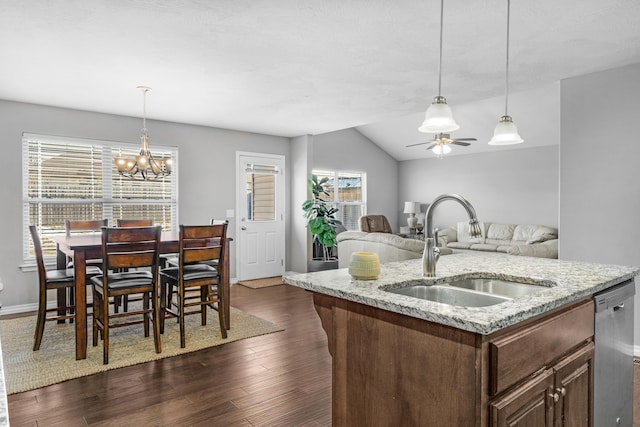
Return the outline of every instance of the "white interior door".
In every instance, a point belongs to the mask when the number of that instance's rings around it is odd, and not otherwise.
[[[237,266],[238,280],[248,280],[282,275],[284,271],[285,236],[284,229],[284,156],[249,153],[237,153],[237,160],[237,241],[238,262]]]

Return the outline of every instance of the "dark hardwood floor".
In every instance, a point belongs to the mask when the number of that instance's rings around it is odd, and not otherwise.
[[[331,359],[327,347],[327,340],[313,306],[311,293],[286,285],[253,290],[239,285],[233,285],[230,305],[283,326],[285,331],[235,342],[188,354],[97,374],[8,397],[11,427],[28,426],[210,426],[331,426]]]

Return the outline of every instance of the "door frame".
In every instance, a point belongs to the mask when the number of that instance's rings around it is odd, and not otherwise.
[[[281,179],[276,180],[277,185],[276,190],[276,204],[281,213],[281,223],[282,238],[280,244],[280,248],[282,256],[282,263],[281,274],[284,274],[286,266],[286,209],[286,186],[285,181],[286,177],[285,173],[286,159],[286,155],[252,152],[236,151],[235,185],[236,189],[235,212],[235,235],[238,241],[235,247],[235,267],[238,282],[241,276],[241,267],[240,262],[241,248],[241,228],[242,224],[240,220],[241,197],[246,197],[245,190],[241,190],[239,179],[241,164],[241,157],[245,156],[263,158],[267,160],[279,160],[282,165],[282,170],[280,171]]]

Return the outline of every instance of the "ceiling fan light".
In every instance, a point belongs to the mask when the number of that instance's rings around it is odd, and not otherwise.
[[[447,154],[451,152],[451,148],[447,145],[436,145],[436,146],[432,148],[432,150],[436,155],[441,156],[445,154]]]
[[[436,96],[427,110],[425,114],[425,119],[422,125],[417,129],[421,132],[426,133],[438,133],[455,131],[461,127],[454,120],[451,109],[448,105],[445,98],[441,96]]]
[[[507,115],[501,117],[500,122],[496,125],[492,139],[487,143],[490,145],[511,145],[518,144],[524,142],[524,141],[519,134],[516,126],[513,122],[511,117]]]

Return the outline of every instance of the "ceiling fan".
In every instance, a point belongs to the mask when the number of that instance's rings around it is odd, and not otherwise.
[[[477,138],[451,138],[450,134],[440,133],[435,136],[435,139],[424,142],[408,145],[405,147],[410,147],[432,143],[425,150],[433,149],[437,147],[440,149],[438,154],[450,151],[449,144],[464,146],[469,146],[470,142],[465,141],[477,141]]]

